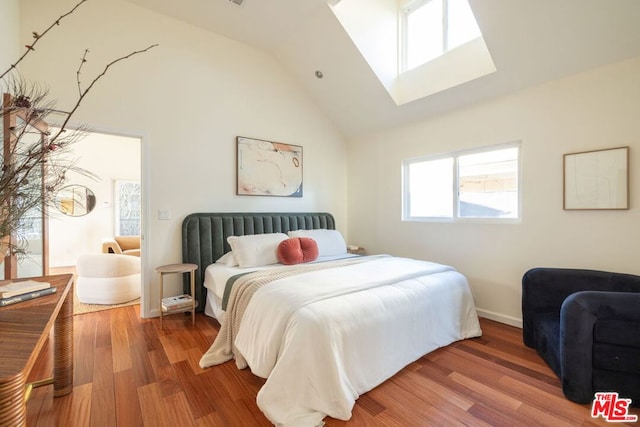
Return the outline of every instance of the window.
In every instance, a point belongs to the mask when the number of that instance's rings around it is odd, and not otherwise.
[[[141,234],[141,187],[139,182],[118,180],[115,183],[115,234],[121,236],[136,236]]]
[[[470,219],[485,219],[511,221],[520,219],[520,142],[435,156],[404,160],[403,165],[403,220],[413,221],[430,220],[439,220],[452,221]]]
[[[402,45],[400,50],[402,54],[401,71],[407,71],[425,63],[457,47],[481,36],[479,28],[467,0],[416,0],[407,3],[401,10]]]

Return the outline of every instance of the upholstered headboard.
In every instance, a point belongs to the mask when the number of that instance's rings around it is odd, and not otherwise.
[[[203,285],[205,269],[231,249],[226,238],[232,236],[281,232],[286,233],[290,231],[301,229],[335,229],[335,221],[332,215],[328,213],[195,213],[189,215],[183,220],[182,229],[182,258],[184,263],[192,263],[197,264],[198,268],[195,272],[195,296],[199,303],[198,310],[202,311],[205,305],[206,289]],[[185,274],[184,283],[184,292],[189,292],[189,279]]]

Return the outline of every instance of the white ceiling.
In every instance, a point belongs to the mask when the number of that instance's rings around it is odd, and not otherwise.
[[[127,0],[141,6],[271,52],[299,81],[326,114],[348,138],[417,120],[469,105],[523,88],[606,64],[640,55],[640,0],[469,0],[497,69],[496,73],[400,106],[396,105],[368,65],[327,5],[326,0],[245,0],[240,7],[228,0]],[[325,77],[320,80],[315,77],[315,70],[321,70]]]

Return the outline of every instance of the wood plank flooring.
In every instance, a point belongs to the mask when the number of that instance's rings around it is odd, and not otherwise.
[[[140,319],[138,305],[74,316],[75,373],[73,394],[53,399],[51,386],[35,389],[28,404],[28,426],[154,426],[271,426],[257,407],[255,397],[263,381],[246,370],[238,371],[233,362],[202,370],[197,362],[213,341],[219,327],[216,321],[198,313],[195,327],[191,327],[190,316],[175,315],[164,318],[165,330],[159,330],[159,319]],[[483,337],[458,342],[429,354],[408,366],[392,378],[358,399],[349,422],[326,418],[326,426],[588,426],[609,425],[601,418],[590,418],[590,405],[578,405],[563,398],[558,379],[533,350],[524,347],[519,329],[481,318]],[[31,380],[50,375],[52,364],[49,345],[32,372]],[[638,416],[640,411],[636,408],[630,411]]]

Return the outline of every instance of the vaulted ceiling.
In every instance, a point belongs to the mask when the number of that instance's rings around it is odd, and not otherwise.
[[[312,96],[323,111],[348,138],[429,117],[509,93],[516,90],[617,61],[640,56],[640,0],[469,0],[498,72],[400,106],[396,105],[336,18],[325,0],[243,0],[241,7],[229,0],[127,0],[141,6],[267,51],[274,55]],[[315,70],[321,70],[325,78],[317,79]]]

